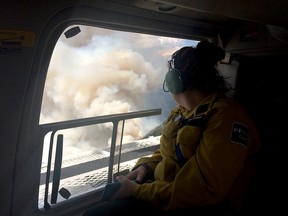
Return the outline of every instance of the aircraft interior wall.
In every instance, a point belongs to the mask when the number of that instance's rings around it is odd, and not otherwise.
[[[15,34],[22,33],[26,37],[20,46],[3,45],[8,41],[4,36],[0,42],[1,100],[1,132],[0,169],[1,173],[0,184],[0,216],[32,216],[47,215],[60,216],[67,215],[80,216],[87,207],[94,205],[97,200],[93,193],[58,204],[47,210],[39,209],[39,189],[41,162],[43,143],[40,137],[41,129],[39,125],[42,97],[46,75],[54,46],[59,36],[66,27],[75,24],[81,24],[130,31],[197,40],[204,38],[216,42],[218,35],[222,35],[224,49],[232,55],[230,61],[219,66],[224,75],[230,77],[229,81],[232,86],[231,96],[238,100],[247,108],[256,122],[259,129],[262,146],[258,183],[254,194],[251,198],[251,206],[255,209],[255,213],[275,213],[281,210],[286,204],[284,189],[286,184],[287,157],[285,149],[287,144],[288,102],[287,83],[286,74],[288,70],[287,40],[288,36],[285,6],[288,1],[279,1],[269,5],[272,1],[253,1],[248,4],[251,13],[245,16],[246,9],[244,4],[250,1],[239,1],[232,7],[229,1],[212,2],[194,1],[177,1],[183,5],[187,16],[148,9],[137,7],[136,1],[122,1],[118,0],[110,1],[103,0],[91,1],[84,0],[56,1],[47,0],[37,1],[19,1],[11,0],[1,2],[0,11],[0,29],[3,35],[10,33]],[[234,14],[238,11],[240,16],[243,12],[243,17],[236,22]],[[264,7],[259,7],[259,11],[253,11],[260,2],[265,3]],[[154,5],[156,1],[145,1],[139,3]],[[22,38],[14,40],[10,38],[10,42],[19,42]],[[246,19],[250,18],[251,25],[246,25]],[[278,11],[273,11],[276,7],[280,7]],[[244,26],[237,26],[239,21]],[[161,2],[177,2],[171,0]],[[235,5],[241,5],[238,10]],[[189,16],[195,14],[195,19]]]
[[[286,90],[287,86],[286,80],[280,74],[288,70],[287,61],[287,54],[281,55],[249,56],[242,56],[238,59],[240,63],[238,71],[237,83],[235,93],[235,98],[245,106],[255,120],[260,133],[261,145],[262,149],[259,156],[259,173],[254,196],[251,197],[253,207],[257,209],[262,209],[265,205],[264,211],[269,211],[275,213],[279,211],[279,206],[284,203],[279,196],[279,193],[285,184],[285,173],[286,167],[285,162],[287,157],[284,150],[287,131],[286,131],[288,119],[287,111],[288,109],[288,95]]]

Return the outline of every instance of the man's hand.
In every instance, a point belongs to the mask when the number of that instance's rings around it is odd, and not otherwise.
[[[126,175],[127,178],[133,180],[138,183],[143,183],[143,181],[147,173],[147,171],[145,167],[141,165],[138,167],[136,167],[138,168],[130,172]]]
[[[108,200],[123,199],[132,196],[133,189],[136,187],[137,187],[137,183],[131,180],[124,176],[119,176],[116,178],[121,184],[120,190],[119,188],[116,193],[112,195],[110,199]]]

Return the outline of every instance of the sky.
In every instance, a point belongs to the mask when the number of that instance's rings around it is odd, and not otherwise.
[[[167,62],[173,52],[184,46],[195,46],[198,42],[180,39],[117,31],[80,25],[81,32],[72,38],[67,38],[62,34],[54,49],[47,75],[43,97],[41,113],[40,124],[97,116],[136,111],[148,109],[162,108],[162,115],[151,118],[143,118],[126,121],[123,142],[129,142],[136,139],[140,139],[151,130],[163,122],[175,104],[170,94],[162,90],[163,81],[168,68]],[[109,146],[111,141],[111,132],[112,124],[102,124],[92,127],[78,128],[77,131],[68,131],[64,138],[67,145],[73,150],[77,150],[81,142],[81,148],[87,149]]]

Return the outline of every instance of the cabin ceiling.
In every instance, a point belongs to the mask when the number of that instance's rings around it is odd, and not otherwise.
[[[171,23],[193,27],[195,29],[202,29],[213,34],[217,33],[220,36],[222,45],[230,52],[240,52],[247,55],[252,55],[262,53],[270,54],[280,52],[279,50],[283,50],[287,54],[288,44],[288,0],[196,0],[108,0],[108,2],[126,6],[125,13],[135,13],[141,17],[140,11],[147,10],[151,13],[145,13],[149,19],[151,15],[155,19],[165,19],[166,23]]]
[[[219,0],[212,0],[129,0],[125,1],[121,0],[111,0],[114,2],[149,10],[162,13],[168,13],[175,16],[188,18],[192,20],[212,24],[226,26],[242,24],[246,22],[250,22],[287,28],[288,26],[288,0],[280,0],[276,1],[270,0]]]
[[[41,28],[41,22],[43,26],[53,14],[69,9],[74,13],[79,5],[79,11],[84,8],[94,8],[99,11],[103,9],[103,14],[107,19],[105,25],[101,23],[101,19],[97,20],[97,16],[86,14],[76,12],[74,18],[78,16],[96,25],[120,29],[124,26],[126,30],[145,33],[153,33],[161,35],[194,39],[208,38],[212,41],[221,43],[226,50],[232,52],[255,53],[264,52],[263,49],[266,49],[265,53],[278,52],[280,48],[288,53],[288,0],[189,0],[80,0],[56,0],[51,3],[51,0],[44,0],[40,1],[30,0],[25,0],[21,1],[11,0],[0,6],[0,16],[6,18],[0,20],[0,24],[7,27],[14,26],[16,22],[23,28],[30,29],[36,26]],[[5,6],[9,5],[10,10],[5,10]]]

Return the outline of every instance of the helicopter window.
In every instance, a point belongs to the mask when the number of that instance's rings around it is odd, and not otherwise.
[[[175,103],[169,94],[163,92],[162,87],[163,80],[167,70],[167,62],[173,52],[183,46],[195,46],[198,41],[119,31],[88,26],[73,26],[66,29],[60,37],[54,49],[47,74],[43,96],[40,119],[40,123],[43,133],[43,150],[41,176],[39,191],[39,208],[48,208],[52,205],[83,194],[101,187],[108,182],[112,181],[115,173],[125,172],[131,169],[136,159],[142,156],[151,154],[158,146],[161,133],[161,125]]]

